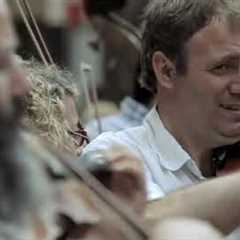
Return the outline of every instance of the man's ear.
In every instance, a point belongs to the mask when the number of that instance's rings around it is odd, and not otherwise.
[[[166,58],[165,54],[160,51],[156,51],[153,55],[152,59],[152,63],[153,69],[159,85],[164,87],[167,88],[172,88],[172,87],[174,83],[173,79],[174,80],[176,76],[176,72],[174,63],[167,57]]]

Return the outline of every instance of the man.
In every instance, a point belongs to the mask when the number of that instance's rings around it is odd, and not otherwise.
[[[117,143],[125,144],[143,160],[149,200],[160,198],[177,189],[197,183],[215,174],[215,168],[212,159],[212,149],[222,146],[232,144],[240,140],[240,104],[239,100],[240,88],[239,68],[240,50],[239,46],[240,34],[238,30],[240,11],[239,1],[234,1],[205,0],[201,1],[189,0],[151,0],[146,9],[142,48],[143,54],[143,83],[156,94],[156,105],[144,120],[143,126],[115,133],[104,134],[86,148],[85,152],[89,153],[106,149],[112,144]]]

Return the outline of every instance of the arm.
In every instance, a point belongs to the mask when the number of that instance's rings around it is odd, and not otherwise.
[[[180,216],[197,218],[199,219],[208,221],[225,233],[228,233],[234,229],[240,222],[240,190],[239,185],[240,177],[240,173],[212,180],[203,183],[174,193],[160,200],[154,201],[149,203],[146,209],[146,218],[149,223],[154,223],[170,217],[176,217]]]

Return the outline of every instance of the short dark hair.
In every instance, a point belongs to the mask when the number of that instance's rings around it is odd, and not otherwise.
[[[198,31],[209,24],[215,17],[226,18],[229,20],[239,20],[240,12],[240,0],[150,0],[150,1],[145,10],[144,16],[144,27],[142,43],[142,82],[144,86],[154,92],[156,92],[156,78],[152,66],[152,56],[155,51],[161,51],[170,59],[175,61],[177,73],[184,73],[187,68],[187,55],[185,47],[186,42]]]
[[[141,69],[140,58],[137,62],[135,69],[134,78],[134,83],[132,95],[132,98],[143,105],[147,107],[151,107],[150,106],[152,102],[154,97],[152,92],[147,89],[146,88],[142,86],[141,81]]]

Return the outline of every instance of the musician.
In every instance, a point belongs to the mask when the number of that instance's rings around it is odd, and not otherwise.
[[[58,69],[51,65],[47,67],[40,63],[34,60],[25,61],[21,60],[20,61],[26,72],[26,77],[31,86],[31,90],[24,99],[25,100],[26,110],[23,120],[24,126],[32,130],[45,141],[47,141],[57,148],[60,148],[65,151],[78,154],[81,152],[81,148],[86,144],[87,136],[84,136],[84,132],[80,133],[78,128],[79,120],[75,103],[75,98],[78,94],[76,88],[73,83],[74,81],[72,76],[69,72]]]
[[[239,100],[240,88],[239,69],[240,49],[238,44],[240,37],[240,33],[237,28],[239,21],[240,8],[239,1],[221,1],[215,0],[211,1],[205,0],[201,1],[187,0],[180,1],[170,0],[154,1],[149,2],[145,12],[145,24],[142,43],[143,82],[146,87],[154,92],[157,104],[146,117],[142,126],[115,133],[107,133],[102,135],[90,144],[85,150],[86,154],[108,148],[115,143],[125,144],[143,160],[145,171],[145,176],[149,200],[158,199],[175,190],[203,181],[207,177],[215,176],[215,168],[212,163],[212,149],[218,147],[235,143],[240,140],[240,104]]]

